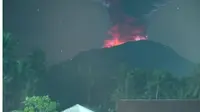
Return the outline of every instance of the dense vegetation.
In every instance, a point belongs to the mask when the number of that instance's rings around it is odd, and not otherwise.
[[[24,106],[23,109],[19,110],[14,110],[11,112],[59,112],[55,109],[57,109],[57,105],[59,105],[54,101],[50,101],[52,100],[48,97],[50,96],[34,96],[32,97],[26,97],[25,101],[23,102]]]
[[[8,33],[4,33],[3,38],[3,87],[4,85],[3,94],[4,112],[8,112],[10,110],[22,110],[27,108],[21,102],[25,100],[26,103],[30,104],[30,102],[41,106],[47,100],[49,106],[39,108],[42,109],[52,109],[52,112],[56,111],[56,103],[51,101],[49,97],[45,97],[44,95],[50,95],[51,98],[59,103],[60,103],[60,109],[64,109],[68,107],[77,103],[88,106],[92,108],[106,111],[114,109],[116,101],[121,98],[136,99],[200,99],[200,67],[195,68],[193,75],[186,77],[177,77],[165,71],[157,70],[148,70],[132,68],[128,68],[125,64],[121,64],[117,70],[116,68],[115,74],[107,74],[95,73],[90,70],[85,70],[87,74],[81,75],[71,75],[79,71],[74,71],[74,73],[67,72],[67,74],[61,71],[56,73],[51,73],[55,75],[49,75],[49,71],[45,64],[45,53],[39,49],[35,50],[26,56],[21,58],[19,58],[15,55],[16,53],[15,47],[18,43],[10,36],[12,35]],[[30,110],[34,112],[39,112],[34,110]],[[32,107],[28,109],[33,109]],[[37,102],[33,101],[37,100]]]
[[[4,106],[4,110],[11,110],[16,109],[16,108],[21,106],[20,102],[24,100],[26,96],[31,96],[35,94],[38,88],[38,85],[41,79],[45,77],[46,68],[45,65],[45,56],[43,52],[44,51],[38,50],[40,49],[35,50],[29,54],[25,57],[19,59],[16,55],[16,51],[15,47],[17,46],[17,41],[16,41],[12,38],[10,33],[4,33],[3,36],[3,95],[4,101],[3,99]]]

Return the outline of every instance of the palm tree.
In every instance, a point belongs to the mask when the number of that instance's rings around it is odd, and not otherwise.
[[[186,91],[187,97],[195,99],[200,99],[200,65],[198,65],[195,70],[194,73],[194,75],[189,78],[188,77],[187,83],[188,87],[188,91]]]
[[[10,103],[14,102],[15,105],[21,101],[19,100],[24,100],[24,98],[28,95],[33,95],[36,87],[36,83],[41,75],[41,68],[44,68],[44,64],[42,65],[43,62],[39,59],[43,59],[41,56],[37,57],[39,55],[36,53],[34,53],[27,57],[20,59],[15,56],[15,49],[14,49],[17,44],[18,43],[14,40],[12,38],[10,33],[4,33],[3,36],[3,84],[4,88],[3,89],[4,99],[4,103]],[[8,108],[12,109],[12,107],[8,107]],[[5,106],[8,105],[10,104],[5,104]]]
[[[149,74],[147,76],[147,81],[146,90],[147,90],[146,92],[149,96],[150,99],[158,99],[162,98],[163,100],[163,98],[167,99],[171,98],[175,98],[177,93],[176,94],[177,84],[180,82],[176,79],[178,78],[173,77],[172,74],[169,73],[161,70],[155,70],[153,71]]]

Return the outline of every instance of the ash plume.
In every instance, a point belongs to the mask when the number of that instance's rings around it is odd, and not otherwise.
[[[152,13],[153,11],[157,10],[159,6],[161,6],[167,2],[166,0],[106,0],[102,2],[105,4],[107,4],[108,11],[110,15],[110,21],[111,19],[113,25],[108,32],[108,35],[110,35],[110,39],[105,40],[104,43],[104,47],[111,47],[122,44],[129,41],[134,41],[145,40],[149,39],[147,37],[146,31],[147,25],[146,15],[148,15]]]
[[[126,16],[143,20],[145,15],[150,14],[151,12],[156,10],[161,6],[167,3],[167,0],[107,0],[103,3],[109,4],[108,10],[110,14],[111,18],[113,18],[113,20],[111,21],[115,22],[113,23],[123,21],[124,17]],[[113,16],[115,17],[112,17]]]

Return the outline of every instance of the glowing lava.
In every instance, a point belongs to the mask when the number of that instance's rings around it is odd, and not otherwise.
[[[107,6],[110,17],[110,19],[115,26],[114,26],[109,30],[108,34],[109,34],[111,38],[104,41],[104,48],[107,48],[115,46],[131,41],[147,40],[147,37],[145,33],[146,29],[145,30],[147,24],[145,23],[147,22],[145,16],[143,16],[147,14],[149,15],[150,14],[156,9],[168,0],[103,0],[106,5]]]
[[[104,48],[109,48],[115,46],[120,45],[129,41],[136,41],[143,40],[147,40],[147,36],[144,33],[144,28],[140,26],[136,26],[133,24],[131,23],[134,22],[129,20],[131,19],[126,19],[128,20],[123,23],[119,24],[118,24],[112,27],[108,32],[108,33],[111,37],[111,39],[108,39],[104,41]]]

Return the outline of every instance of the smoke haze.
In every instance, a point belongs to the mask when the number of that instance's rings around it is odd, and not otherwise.
[[[162,43],[170,46],[182,56],[194,62],[199,63],[200,61],[200,49],[199,51],[200,45],[200,15],[199,11],[200,1],[198,0],[173,0],[175,1],[161,8],[151,16],[150,24],[148,30],[149,39],[160,42]]]

